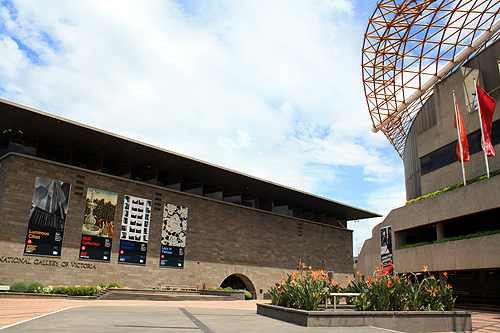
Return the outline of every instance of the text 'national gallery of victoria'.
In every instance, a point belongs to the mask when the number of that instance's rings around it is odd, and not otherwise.
[[[0,269],[0,284],[40,282],[46,285],[85,285],[115,282],[128,287],[192,286],[200,288],[234,287],[252,292],[254,298],[264,298],[268,289],[286,272],[290,272],[303,263],[326,271],[337,280],[352,276],[352,230],[347,229],[347,221],[373,217],[377,214],[286,187],[115,135],[9,102],[0,100]]]

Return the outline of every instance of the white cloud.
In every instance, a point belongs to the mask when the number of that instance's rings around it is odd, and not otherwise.
[[[380,206],[369,193],[380,189],[379,195],[390,197],[391,187],[402,178],[401,162],[384,137],[372,133],[361,81],[360,52],[366,22],[357,22],[352,0],[326,1],[175,2],[161,1],[73,1],[15,2],[17,14],[12,16],[6,8],[0,8],[4,26],[0,32],[0,56],[8,61],[0,61],[0,93],[3,98],[184,154],[279,183],[339,200],[339,186],[346,186],[344,178],[356,183],[348,185],[361,193],[346,198],[350,204],[377,211]],[[347,175],[353,169],[363,171],[357,180]],[[23,51],[13,38],[25,45]]]

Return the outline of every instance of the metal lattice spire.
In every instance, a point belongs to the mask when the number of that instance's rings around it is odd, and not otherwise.
[[[432,95],[434,85],[457,67],[499,36],[500,24],[499,18],[500,0],[382,0],[378,4],[368,24],[362,49],[362,63],[364,88],[374,132],[382,130],[399,154],[403,157],[406,136],[415,117],[425,101]]]

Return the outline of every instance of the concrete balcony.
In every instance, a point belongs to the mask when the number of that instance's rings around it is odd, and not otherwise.
[[[400,273],[405,271],[412,272],[422,271],[423,266],[428,266],[428,271],[447,271],[464,270],[483,269],[495,267],[500,267],[500,256],[498,252],[498,247],[500,243],[500,234],[485,236],[443,243],[433,244],[398,250],[394,250],[394,263],[396,272]]]

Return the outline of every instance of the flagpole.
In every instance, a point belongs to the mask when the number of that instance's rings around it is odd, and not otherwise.
[[[479,98],[477,90],[477,84],[475,78],[474,79],[474,84],[476,93],[476,97],[478,108],[479,121],[481,132],[481,146],[483,150],[484,154],[486,167],[487,173],[487,178],[490,178],[489,171],[489,166],[487,154],[485,149],[484,148],[484,134],[482,120],[481,113],[481,109],[479,101]]]
[[[466,185],[465,169],[464,164],[464,157],[462,143],[461,136],[461,132],[460,130],[462,125],[460,121],[461,117],[458,113],[459,113],[459,109],[457,108],[457,104],[455,95],[455,91],[453,89],[453,97],[454,107],[455,113],[454,111],[457,127],[457,133],[458,141],[460,152],[460,159],[463,177],[463,182],[465,187]]]

